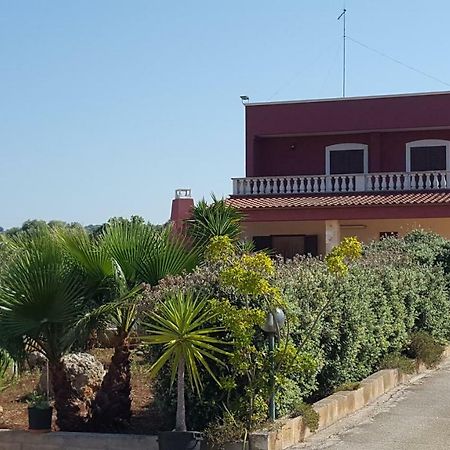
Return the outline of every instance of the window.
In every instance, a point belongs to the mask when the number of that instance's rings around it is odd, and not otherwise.
[[[343,174],[368,173],[368,147],[366,144],[352,143],[346,143],[344,144],[337,144],[326,147],[326,163],[325,172],[327,175],[334,174]]]
[[[272,235],[270,236],[254,236],[253,241],[255,246],[255,250],[272,249],[275,256],[276,255],[281,255],[286,258],[292,258],[296,255],[300,255],[309,254],[313,256],[318,256],[318,239],[317,235]]]
[[[442,171],[449,170],[450,166],[450,141],[440,140],[422,140],[411,142],[406,144],[406,171],[409,172],[436,171]]]

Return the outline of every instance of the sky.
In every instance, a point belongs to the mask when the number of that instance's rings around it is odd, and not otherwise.
[[[171,202],[176,188],[191,188],[195,199],[230,195],[232,177],[244,175],[244,109],[239,95],[248,95],[252,102],[339,97],[342,89],[342,23],[336,19],[344,6],[342,0],[229,0],[225,2],[209,0],[0,0],[0,226],[6,228],[19,225],[27,219],[62,220],[86,225],[102,223],[112,216],[140,215],[154,223],[163,223],[169,218]],[[448,20],[450,9],[449,0],[346,0],[347,18],[347,96],[450,90],[450,72]],[[441,80],[441,82],[409,69],[357,44],[354,40]]]

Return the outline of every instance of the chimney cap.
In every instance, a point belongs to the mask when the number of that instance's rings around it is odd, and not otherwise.
[[[185,189],[176,189],[175,192],[175,197],[176,199],[183,198],[191,198],[191,189],[189,188]]]

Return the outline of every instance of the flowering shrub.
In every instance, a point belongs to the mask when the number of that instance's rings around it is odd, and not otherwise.
[[[329,270],[334,273],[343,275],[347,274],[348,270],[348,263],[359,258],[362,254],[362,244],[354,237],[347,237],[342,240],[340,244],[333,248],[331,252],[326,256],[325,260],[327,264]]]

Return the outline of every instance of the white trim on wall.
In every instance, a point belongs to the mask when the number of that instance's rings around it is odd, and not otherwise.
[[[368,145],[360,143],[343,143],[341,144],[336,144],[330,145],[325,147],[325,174],[330,176],[330,154],[332,151],[359,150],[363,150],[363,156],[364,174],[368,174]]]
[[[426,139],[424,140],[419,140],[413,141],[406,143],[406,172],[411,172],[411,148],[418,147],[435,147],[440,146],[438,147],[446,146],[446,171],[450,170],[450,141],[446,140],[434,139]]]

